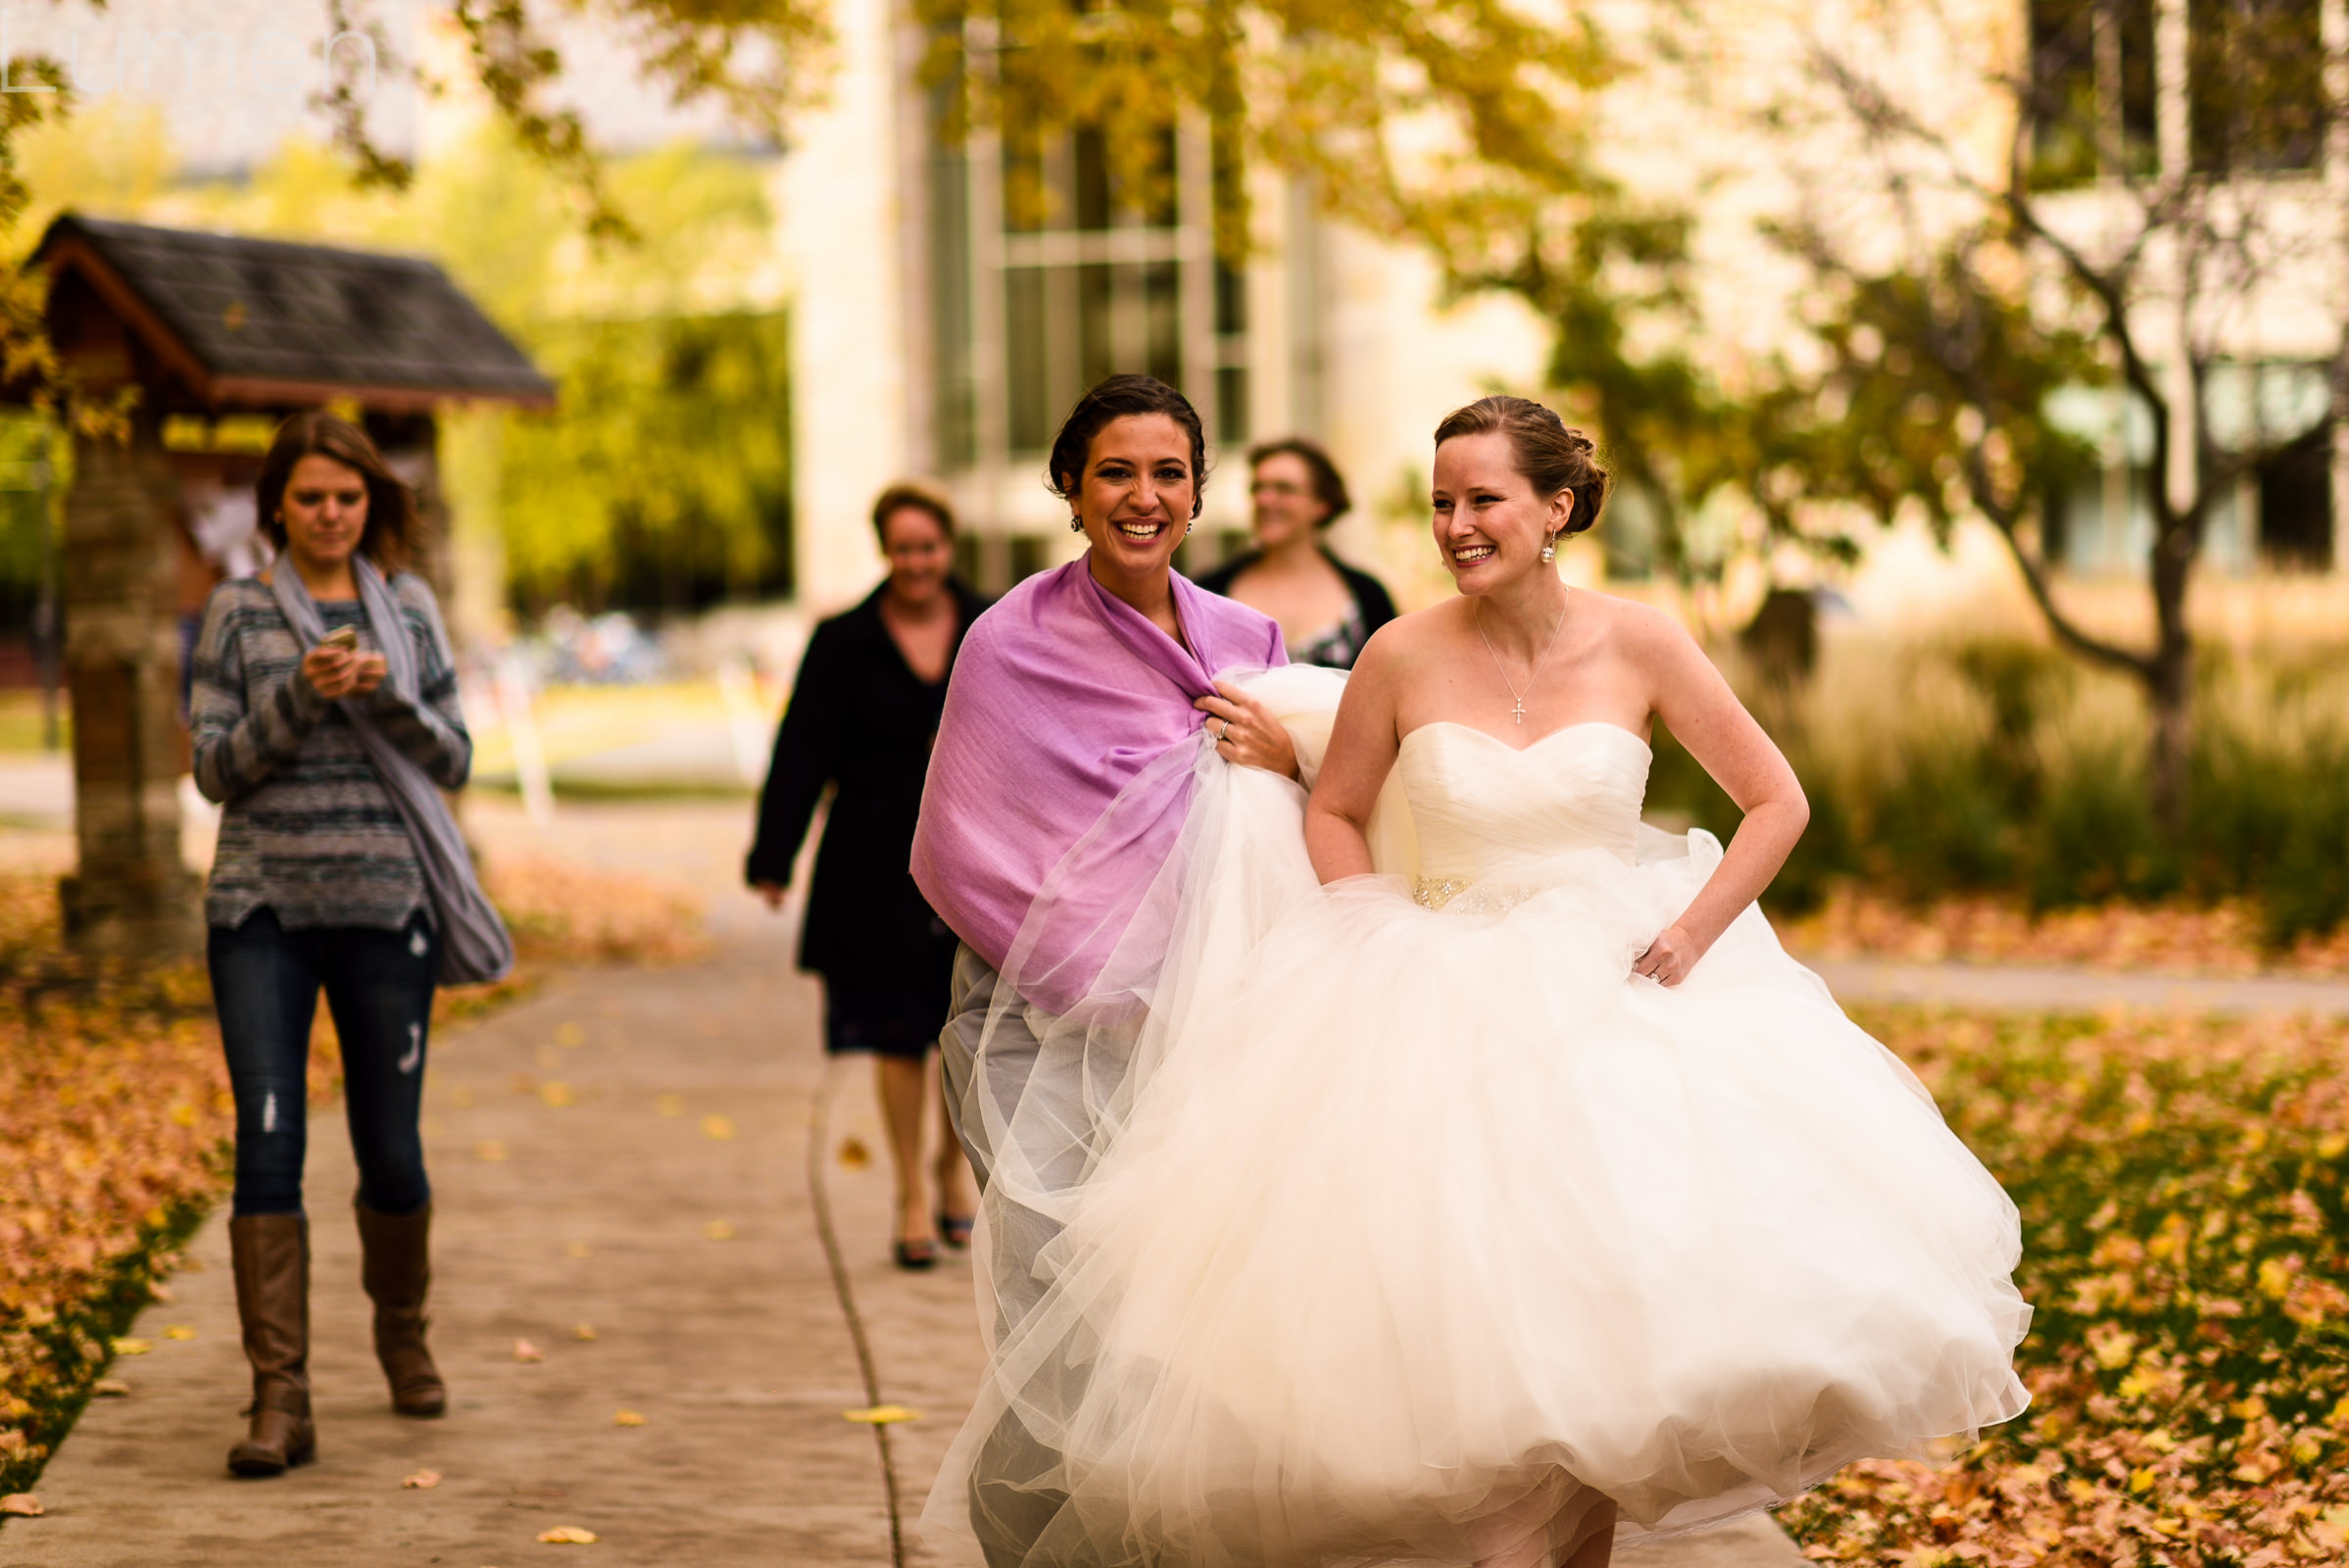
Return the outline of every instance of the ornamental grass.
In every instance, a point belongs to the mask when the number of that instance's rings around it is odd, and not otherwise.
[[[162,1294],[178,1247],[229,1185],[234,1115],[207,982],[198,962],[149,970],[81,959],[62,944],[54,876],[18,869],[0,873],[0,1494],[25,1491],[89,1396],[137,1311]],[[579,962],[678,960],[696,956],[704,944],[693,900],[648,883],[522,861],[493,866],[488,884],[516,936],[517,972],[505,983],[440,994],[437,1017],[469,1016],[525,992],[551,966]],[[339,1076],[330,1023],[321,1005],[310,1074],[314,1102],[330,1101]]]
[[[2343,1246],[2349,1176],[2349,1024],[2278,1019],[2224,1022],[2130,1013],[2089,1018],[1991,1018],[1911,1009],[1870,1009],[1860,1019],[1921,1073],[1952,1126],[2007,1188],[2022,1211],[2025,1249],[2018,1283],[2037,1313],[2017,1361],[2034,1399],[2027,1413],[1940,1464],[1872,1461],[1850,1467],[1779,1516],[1813,1560],[1937,1568],[1951,1564],[2101,1568],[2349,1561],[2349,1261]]]
[[[2070,908],[2141,905],[2230,909],[2253,945],[2284,963],[2297,948],[2326,948],[2349,923],[2349,658],[2338,645],[2313,651],[2206,648],[2198,663],[2186,823],[2177,836],[2157,824],[2147,775],[2148,716],[2131,684],[2022,636],[1884,638],[1857,631],[1829,641],[1814,678],[1798,687],[1776,686],[1738,670],[1740,687],[1800,776],[1813,810],[1810,825],[1765,900],[1773,915],[1801,915],[1849,886],[1917,908],[1982,897],[2036,914]],[[1735,806],[1685,751],[1659,729],[1647,806],[1660,822],[1705,826],[1726,840],[1739,819]]]

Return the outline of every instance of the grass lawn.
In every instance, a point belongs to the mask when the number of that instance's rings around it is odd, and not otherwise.
[[[639,685],[553,686],[536,693],[530,706],[544,759],[553,767],[604,751],[663,739],[687,731],[727,723],[735,714],[719,682],[711,679]],[[515,767],[513,736],[494,703],[472,703],[466,715],[475,743],[474,772],[482,776],[509,775]],[[770,743],[783,705],[783,689],[761,684],[739,694],[757,719],[764,744]]]
[[[1954,1127],[2005,1185],[2023,1213],[2025,1252],[2019,1283],[2037,1312],[2019,1361],[2034,1401],[2026,1414],[1941,1465],[1876,1461],[1852,1467],[1779,1516],[1814,1559],[1934,1568],[1949,1564],[2244,1566],[2349,1561],[2349,1264],[2343,1252],[2349,1155],[2349,1024],[2283,1020],[2221,1022],[2145,1015],[1999,1019],[1908,1009],[1868,1009],[1860,1019],[1921,1073]]]
[[[37,690],[12,690],[0,691],[0,753],[36,753],[43,750],[44,726],[42,697]],[[70,752],[72,741],[71,713],[60,694],[59,746],[61,752]]]

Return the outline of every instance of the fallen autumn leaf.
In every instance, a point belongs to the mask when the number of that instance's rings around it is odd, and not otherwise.
[[[402,1482],[403,1489],[419,1490],[427,1490],[437,1487],[443,1478],[439,1472],[428,1469],[421,1469],[405,1477]]]
[[[597,1332],[592,1325],[582,1322],[574,1326],[572,1333],[574,1339],[581,1342],[595,1342],[598,1338]]]
[[[166,1339],[177,1342],[191,1341],[197,1338],[197,1332],[193,1327],[184,1325],[171,1325],[165,1328],[164,1335]]]
[[[730,1119],[722,1115],[712,1114],[703,1117],[700,1130],[706,1138],[715,1141],[727,1141],[735,1138],[735,1127]]]
[[[20,1517],[37,1517],[43,1515],[45,1511],[37,1496],[27,1492],[0,1496],[0,1515]]]
[[[596,1544],[599,1538],[593,1532],[577,1527],[555,1527],[540,1533],[536,1540],[543,1544]]]
[[[151,1343],[143,1339],[119,1337],[112,1340],[111,1344],[114,1352],[119,1355],[131,1356],[147,1353],[152,1349]]]
[[[646,1418],[641,1414],[632,1410],[621,1409],[614,1415],[614,1425],[622,1427],[640,1427],[646,1424]]]
[[[543,1361],[544,1353],[526,1339],[516,1339],[512,1351],[514,1360],[520,1363],[529,1363]]]
[[[922,1419],[921,1412],[893,1404],[884,1404],[867,1408],[844,1410],[844,1418],[853,1422],[874,1425],[884,1425]]]

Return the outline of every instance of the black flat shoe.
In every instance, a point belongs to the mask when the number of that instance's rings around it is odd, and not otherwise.
[[[967,1250],[970,1244],[975,1224],[975,1216],[954,1216],[942,1210],[936,1215],[936,1223],[941,1239],[948,1248],[957,1251]]]
[[[912,1242],[900,1240],[893,1244],[895,1261],[900,1270],[920,1271],[932,1269],[938,1261],[934,1244],[926,1239]]]

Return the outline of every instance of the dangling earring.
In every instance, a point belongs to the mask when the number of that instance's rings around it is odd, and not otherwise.
[[[1545,542],[1540,553],[1540,560],[1545,564],[1553,563],[1556,556],[1556,534],[1545,534]]]
[[[1069,526],[1072,533],[1082,534],[1085,530],[1081,515],[1072,515]]]

